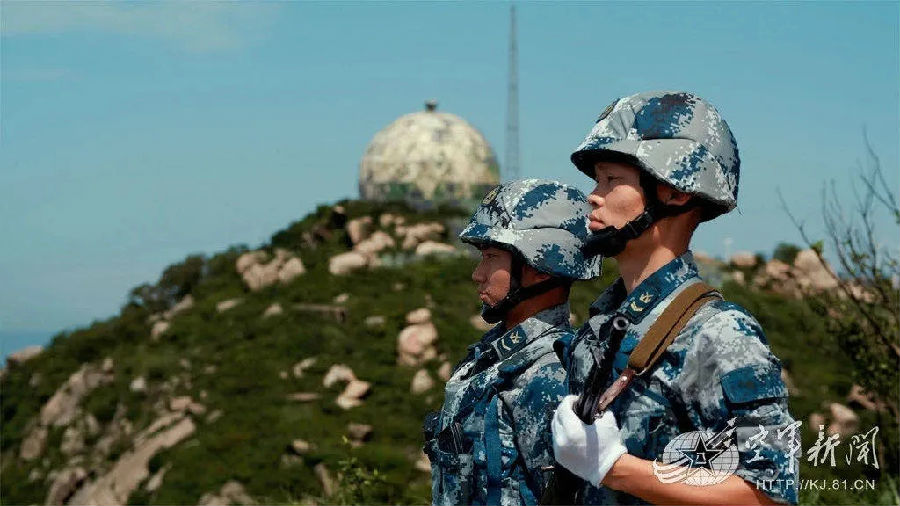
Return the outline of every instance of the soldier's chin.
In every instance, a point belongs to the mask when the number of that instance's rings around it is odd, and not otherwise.
[[[606,226],[606,225],[600,222],[594,221],[589,221],[588,227],[591,232],[597,232],[607,227]]]

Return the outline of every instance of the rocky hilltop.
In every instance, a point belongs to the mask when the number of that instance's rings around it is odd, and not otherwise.
[[[134,287],[118,316],[55,337],[47,348],[32,347],[11,355],[2,373],[2,478],[0,500],[3,504],[291,504],[428,503],[430,496],[429,464],[421,450],[421,420],[426,412],[440,407],[443,383],[468,346],[486,329],[470,279],[474,258],[454,239],[465,217],[450,209],[418,213],[402,205],[347,201],[324,207],[277,233],[260,248],[234,247],[213,256],[193,255],[165,270],[157,283]],[[810,285],[828,289],[828,272],[818,272],[801,251],[793,264],[742,253],[726,262],[698,255],[708,279],[722,286],[726,297],[751,309],[759,317],[777,354],[782,358],[796,416],[807,421],[803,441],[813,441],[821,423],[831,432],[849,435],[875,420],[880,406],[840,373],[839,355],[823,339],[821,322],[813,322],[798,295]],[[614,263],[607,262],[602,279],[576,285],[572,294],[573,322],[584,321],[590,301],[617,276]]]

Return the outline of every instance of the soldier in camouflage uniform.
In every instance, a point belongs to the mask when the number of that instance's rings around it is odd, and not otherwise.
[[[636,378],[592,424],[584,424],[572,411],[573,400],[584,391],[588,372],[595,363],[612,365],[605,387],[609,386],[627,366],[629,354],[676,295],[701,279],[688,245],[696,225],[735,208],[740,165],[736,143],[727,124],[709,102],[685,92],[648,92],[623,98],[608,106],[571,158],[575,166],[597,182],[589,199],[592,236],[585,252],[615,257],[622,276],[591,305],[589,319],[574,338],[565,336],[554,345],[567,370],[570,394],[559,406],[553,421],[555,459],[586,481],[578,500],[585,504],[732,504],[797,503],[798,474],[796,425],[789,412],[786,388],[780,377],[781,362],[771,353],[761,326],[745,308],[720,300],[708,301],[687,323],[654,367]],[[736,471],[720,483],[704,486],[662,482],[654,473],[653,460],[661,458],[666,445],[681,433],[696,431],[718,432],[728,428],[731,419],[739,458]],[[626,330],[618,349],[611,349],[609,338],[614,318],[625,317]],[[693,457],[680,465],[695,468]]]
[[[573,337],[568,302],[569,287],[574,280],[598,276],[601,258],[584,259],[581,249],[588,236],[587,214],[590,210],[581,191],[556,182],[530,179],[502,184],[489,192],[459,237],[481,250],[482,259],[472,275],[483,303],[482,317],[489,323],[499,323],[468,349],[468,355],[457,365],[447,384],[442,411],[429,414],[425,423],[425,450],[432,463],[432,503],[437,504],[537,504],[548,476],[545,469],[554,463],[551,448],[549,421],[557,405],[566,394],[565,373],[553,350],[554,341],[563,337]]]

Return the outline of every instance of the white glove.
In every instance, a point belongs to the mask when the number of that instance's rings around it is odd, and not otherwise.
[[[572,472],[595,486],[599,486],[614,464],[627,450],[622,441],[619,428],[613,414],[607,411],[591,425],[584,424],[574,412],[573,405],[578,396],[570,395],[565,397],[555,411],[551,427],[553,436],[553,448],[556,460]]]

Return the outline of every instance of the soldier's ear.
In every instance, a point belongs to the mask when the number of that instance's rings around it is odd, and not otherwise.
[[[657,194],[659,201],[666,205],[675,205],[679,206],[684,205],[693,198],[692,194],[679,191],[672,187],[665,184],[658,184]]]
[[[526,263],[523,267],[523,284],[526,286],[540,282],[550,278],[551,276],[535,269]]]

